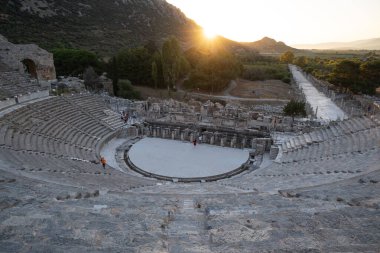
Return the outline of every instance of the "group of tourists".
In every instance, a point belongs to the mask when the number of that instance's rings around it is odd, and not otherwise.
[[[122,111],[121,116],[121,120],[124,120],[124,123],[127,123],[129,118],[129,114],[128,111]]]
[[[197,138],[194,138],[193,142],[194,148],[197,144]],[[202,137],[200,136],[198,138],[200,144],[202,140]]]
[[[131,121],[128,123],[132,124],[136,122],[137,116],[137,114],[134,110],[130,116],[130,112],[129,112],[125,110],[124,110],[120,113],[120,117],[122,121],[123,120],[125,124],[129,122],[128,121],[131,117]]]

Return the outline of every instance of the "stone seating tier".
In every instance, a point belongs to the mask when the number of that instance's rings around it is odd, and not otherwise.
[[[328,139],[324,141],[314,143],[305,147],[296,149],[286,152],[282,154],[281,162],[286,163],[291,163],[296,161],[305,160],[309,160],[318,159],[326,157],[329,157],[343,153],[358,152],[364,152],[371,149],[375,148],[379,146],[380,134],[380,127],[375,127],[366,130],[353,133],[335,138]]]
[[[362,153],[354,152],[335,154],[331,157],[306,160],[305,158],[297,162],[285,163],[272,163],[271,165],[263,167],[246,174],[240,175],[232,179],[228,180],[229,184],[246,189],[262,191],[275,192],[280,189],[292,189],[326,184],[333,182],[350,178],[358,175],[362,175],[379,169],[378,165],[380,154],[380,146]],[[339,144],[343,145],[344,141]]]
[[[20,108],[6,115],[0,119],[1,134],[0,139],[0,144],[7,146],[16,150],[28,150],[71,157],[86,160],[96,160],[96,146],[101,139],[113,132],[113,130],[110,126],[103,122],[101,118],[92,117],[82,109],[78,110],[79,106],[70,102],[66,99],[61,97],[55,97]],[[105,104],[99,103],[98,109],[102,105],[101,111],[107,110]],[[99,100],[96,96],[93,100]]]
[[[302,135],[291,138],[282,145],[282,152],[290,152],[297,149],[304,147],[313,143],[317,143],[325,141],[330,140],[337,137],[366,130],[366,129],[374,127],[377,125],[376,123],[367,117],[358,117],[331,124],[325,128],[318,129],[309,133],[305,133]]]
[[[36,92],[37,91],[41,89],[37,82],[36,81],[32,81],[26,76],[22,74],[17,71],[2,71],[4,72],[0,72],[0,90],[2,91],[3,95],[4,96],[9,97],[13,97],[17,95],[19,95]]]

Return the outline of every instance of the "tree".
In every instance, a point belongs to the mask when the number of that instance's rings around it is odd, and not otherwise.
[[[361,75],[362,81],[363,79],[363,84],[361,88],[361,92],[372,95],[376,93],[376,88],[380,86],[380,60],[372,60],[374,61],[369,61],[361,64],[360,69]]]
[[[293,61],[295,56],[294,56],[293,52],[289,51],[287,51],[280,56],[280,61],[284,63],[289,63],[287,64],[293,63]]]
[[[97,91],[101,90],[103,88],[98,76],[92,67],[88,67],[84,72],[83,74],[84,84],[86,88],[86,89],[90,90]]]
[[[139,85],[151,85],[152,81],[151,77],[152,57],[146,48],[142,47],[126,49],[120,51],[116,57],[119,77],[120,78],[128,79],[133,83]]]
[[[119,80],[117,85],[118,85],[119,92],[118,96],[123,98],[130,99],[141,99],[141,96],[139,92],[133,89],[133,86],[132,86],[130,81],[128,80],[121,80],[123,79]]]
[[[344,88],[349,89],[357,85],[358,85],[359,81],[360,73],[360,63],[350,60],[342,60],[337,63],[336,64],[334,68],[330,77],[331,82],[339,86]]]
[[[185,87],[193,89],[196,88],[205,91],[210,91],[212,92],[221,90],[227,86],[231,80],[235,79],[242,71],[242,66],[235,56],[228,51],[221,48],[211,52],[192,52],[191,55],[193,64],[195,64],[193,69],[190,74],[189,80],[184,83]],[[197,61],[192,57],[198,55]]]
[[[301,56],[296,58],[295,57],[294,64],[302,68],[304,68],[307,64],[307,58],[305,56]]]
[[[164,42],[162,49],[162,64],[164,80],[168,90],[175,88],[175,84],[179,78],[181,73],[186,71],[180,68],[184,66],[183,61],[185,61],[182,51],[180,47],[179,43],[175,37],[172,37]]]
[[[79,49],[73,49],[61,48],[52,50],[54,58],[54,64],[58,75],[65,75],[63,76],[72,75],[78,75],[83,73],[87,67],[91,66],[97,70],[100,66],[100,62],[97,58],[95,54],[85,50]]]
[[[119,75],[117,62],[116,57],[112,57],[111,61],[106,64],[107,76],[109,78],[112,80],[113,88],[114,95],[117,96],[118,92],[118,88],[117,84],[119,79]]]
[[[163,70],[161,53],[158,51],[154,53],[152,57],[152,68],[153,66],[153,62],[154,62],[157,68],[157,88],[162,88],[166,87],[165,84],[165,82],[163,74]],[[152,72],[152,79],[154,83],[153,71]],[[156,85],[156,83],[153,84]]]
[[[307,115],[305,107],[305,103],[300,101],[291,100],[291,101],[287,103],[288,104],[284,107],[283,111],[285,115],[290,116],[293,118],[296,116],[301,116],[305,117]]]
[[[152,78],[154,82],[154,88],[157,89],[158,85],[158,72],[157,65],[155,61],[153,61],[152,64]]]

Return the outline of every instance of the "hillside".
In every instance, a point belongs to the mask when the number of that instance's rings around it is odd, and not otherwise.
[[[53,0],[9,0],[0,5],[0,32],[13,43],[35,43],[47,49],[62,46],[84,48],[105,55],[113,54],[123,47],[131,47],[143,44],[150,40],[159,42],[173,34],[184,43],[191,41],[193,34],[199,32],[199,27],[192,21],[186,18],[180,10],[163,0],[148,0],[144,1],[128,0],[116,0],[112,1],[96,0],[67,0],[63,1]]]
[[[140,46],[150,41],[154,41],[158,44],[171,35],[176,36],[181,42],[182,46],[186,49],[196,46],[201,47],[208,43],[203,37],[200,26],[188,18],[177,8],[163,0],[148,0],[144,1],[132,0],[116,0],[112,1],[94,0],[67,0],[63,1],[53,0],[8,0],[0,6],[0,33],[14,43],[22,44],[29,43],[34,43],[48,50],[58,47],[69,47],[86,49],[94,52],[102,56],[112,56],[122,48]],[[222,46],[235,52],[255,51],[261,53],[278,54],[288,51],[295,51],[297,50],[273,39],[266,37],[259,41],[248,43],[240,43],[220,36],[212,43]]]
[[[261,53],[266,53],[270,54],[275,53],[283,53],[287,51],[291,51],[295,52],[299,50],[298,49],[287,46],[286,44],[280,41],[278,42],[272,38],[264,37],[264,38],[258,41],[254,42],[242,43],[242,45],[244,45],[251,49],[253,49]]]
[[[333,42],[314,44],[302,44],[292,45],[296,48],[301,49],[311,49],[338,50],[380,50],[380,38],[372,38],[374,39],[362,40],[355,41],[349,42]]]

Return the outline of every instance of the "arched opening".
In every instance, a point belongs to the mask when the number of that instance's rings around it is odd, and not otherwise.
[[[21,61],[23,63],[26,74],[27,72],[31,77],[32,78],[38,79],[37,78],[37,70],[36,65],[34,61],[30,59],[25,59]]]

